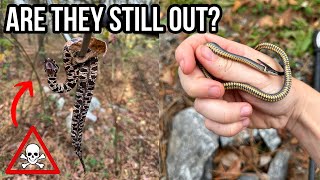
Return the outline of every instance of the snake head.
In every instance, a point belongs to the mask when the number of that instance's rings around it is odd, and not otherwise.
[[[284,72],[281,72],[277,71],[264,62],[259,59],[256,59],[262,64],[260,65],[264,66],[264,72],[269,74],[271,75],[280,76],[284,75]]]
[[[56,75],[57,71],[58,73],[59,68],[53,59],[50,58],[46,58],[44,62],[44,68],[46,73],[50,76]]]

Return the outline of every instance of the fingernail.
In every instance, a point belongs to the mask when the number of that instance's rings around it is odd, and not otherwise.
[[[184,72],[184,60],[182,59],[179,64],[180,67],[183,72]]]
[[[246,119],[242,121],[243,127],[248,127],[250,123],[250,121],[248,117],[247,119]]]
[[[249,116],[251,113],[251,108],[249,106],[245,106],[241,108],[240,112],[240,116],[243,117]]]
[[[208,96],[211,97],[217,98],[220,97],[220,92],[221,94],[220,89],[218,86],[213,86],[209,88],[208,91]]]
[[[202,55],[206,60],[211,61],[213,60],[214,53],[208,48],[204,46],[201,48]]]

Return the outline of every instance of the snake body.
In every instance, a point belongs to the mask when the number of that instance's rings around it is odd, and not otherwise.
[[[253,86],[245,83],[235,82],[227,82],[223,83],[225,89],[228,90],[234,89],[243,91],[248,93],[264,101],[269,102],[274,102],[279,101],[286,97],[289,92],[291,87],[291,83],[292,79],[288,56],[286,54],[282,49],[272,44],[268,43],[261,43],[254,48],[259,51],[266,49],[274,52],[279,55],[283,63],[281,65],[285,72],[279,72],[273,69],[268,65],[262,61],[258,59],[259,63],[256,62],[248,58],[231,53],[225,50],[215,43],[212,42],[205,45],[210,48],[214,53],[223,58],[239,62],[247,65],[257,70],[267,74],[276,75],[284,75],[284,82],[283,86],[279,92],[272,94],[268,94]],[[200,69],[207,78],[215,79],[200,63],[198,60],[197,64]]]
[[[53,92],[60,93],[64,93],[69,91],[77,85],[73,113],[72,118],[71,131],[72,145],[74,146],[75,152],[79,158],[85,172],[85,165],[82,158],[82,134],[84,126],[85,118],[89,108],[90,103],[92,98],[98,71],[98,60],[96,56],[91,57],[81,63],[76,63],[73,59],[77,56],[77,52],[69,48],[73,43],[79,42],[78,38],[68,41],[64,47],[63,60],[66,73],[67,77],[65,82],[61,84],[57,83],[56,77],[59,67],[53,59],[47,58],[44,64],[46,72],[48,76],[48,83],[50,88]],[[92,51],[89,48],[88,52]]]

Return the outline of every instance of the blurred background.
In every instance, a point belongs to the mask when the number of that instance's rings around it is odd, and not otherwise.
[[[28,4],[47,3],[43,0],[15,1],[1,0],[0,19],[1,30],[0,35],[0,164],[0,179],[118,179],[157,179],[159,175],[158,168],[158,141],[159,137],[158,120],[158,112],[159,62],[158,37],[128,34],[119,34],[112,36],[105,30],[100,34],[94,34],[95,37],[107,42],[115,38],[108,46],[108,51],[105,57],[99,57],[99,71],[90,110],[87,116],[83,138],[83,155],[88,173],[84,176],[80,162],[74,152],[71,143],[70,132],[71,114],[73,107],[75,91],[62,94],[53,93],[48,89],[47,76],[43,67],[43,62],[46,57],[54,58],[60,67],[58,75],[58,82],[64,82],[66,77],[62,62],[63,48],[65,41],[62,35],[49,33],[45,34],[5,34],[2,32],[7,3],[23,3]],[[60,175],[41,176],[31,175],[6,175],[5,170],[31,125],[35,125],[61,172]],[[17,120],[20,126],[15,129],[11,121],[10,111],[12,100],[21,87],[14,87],[18,82],[32,80],[34,91],[33,99],[26,92],[20,100],[17,109]],[[112,3],[149,3],[152,1],[99,1],[95,0],[79,1],[53,1],[53,3],[104,3],[108,5]],[[82,37],[82,34],[71,34],[72,37]],[[14,167],[19,168],[18,162]]]
[[[194,99],[188,97],[181,87],[177,72],[178,66],[174,57],[175,49],[190,34],[172,34],[168,33],[160,35],[160,130],[162,131],[160,143],[161,165],[161,178],[178,176],[187,177],[200,177],[204,179],[265,179],[269,177],[279,177],[273,179],[308,179],[308,154],[300,147],[297,139],[284,130],[251,130],[244,132],[233,138],[220,137],[204,130],[200,123],[204,121],[192,108],[186,109],[193,106]],[[253,47],[261,42],[269,42],[279,46],[287,52],[294,77],[312,86],[314,57],[312,43],[312,33],[320,28],[320,1],[292,0],[259,0],[255,1],[245,0],[229,0],[221,1],[207,0],[199,1],[169,0],[160,2],[162,13],[162,22],[167,23],[166,12],[167,7],[172,4],[217,4],[222,7],[223,15],[219,24],[219,30],[217,34],[225,38]],[[316,169],[317,178],[320,178],[320,170]],[[186,141],[195,143],[186,146]]]

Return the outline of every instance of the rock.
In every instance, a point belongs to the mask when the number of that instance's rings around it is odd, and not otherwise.
[[[86,117],[87,118],[92,121],[95,122],[96,122],[97,118],[97,116],[96,116],[89,111],[88,110]]]
[[[290,156],[290,152],[287,150],[283,150],[278,152],[277,153],[270,164],[268,171],[268,176],[269,174],[270,179],[285,180],[287,176],[288,164],[288,163]]]
[[[256,174],[252,173],[244,173],[246,174],[242,174],[238,179],[239,180],[259,180],[259,178]]]
[[[50,88],[47,86],[43,86],[43,89],[45,93],[47,93],[51,92]]]
[[[63,108],[65,101],[63,97],[60,97],[56,102],[56,106],[59,112],[60,111],[63,109]]]
[[[68,130],[68,132],[71,132],[71,129],[72,115],[74,113],[70,112],[70,114],[66,117],[65,122],[66,120],[66,126]]]
[[[256,129],[251,130],[249,129],[245,129],[236,135],[231,137],[226,137],[220,136],[220,142],[222,147],[231,146],[239,146],[248,143],[250,139],[250,131],[252,131],[252,136],[253,134],[254,139],[258,139],[258,130]]]
[[[101,108],[100,111],[101,113],[105,113],[106,111],[106,109],[105,108]]]
[[[69,131],[71,131],[72,113],[73,114],[71,111],[68,116],[67,116],[65,120],[66,122],[66,126]],[[97,116],[96,116],[89,111],[88,111],[86,115],[86,117],[87,119],[92,121],[95,122],[97,121]]]
[[[259,134],[262,138],[265,143],[271,151],[273,151],[281,144],[281,140],[277,133],[277,130],[272,128],[270,129],[259,129]]]
[[[113,108],[112,109],[119,111],[119,113],[128,113],[128,110],[117,105],[111,105],[111,104],[109,105]]]
[[[52,94],[51,95],[50,93],[49,98],[54,101],[60,97],[60,94],[56,93]]]
[[[212,156],[209,158],[208,159],[205,164],[204,167],[203,175],[201,179],[207,180],[212,179],[213,163],[212,164],[213,155],[212,153]]]
[[[193,179],[212,179],[211,174],[212,170],[207,163],[212,160],[213,155],[219,146],[218,138],[219,136],[211,132],[205,127],[204,123],[204,119],[201,115],[196,112],[194,108],[188,108],[178,113],[173,119],[171,135],[169,142],[167,159],[166,160],[168,172],[168,179],[182,179],[186,180]]]
[[[262,155],[261,157],[260,155],[259,166],[260,167],[262,167],[268,164],[271,160],[272,159],[271,156],[267,155]]]
[[[95,97],[92,97],[89,108],[89,111],[98,110],[101,108],[101,104],[99,100]]]

